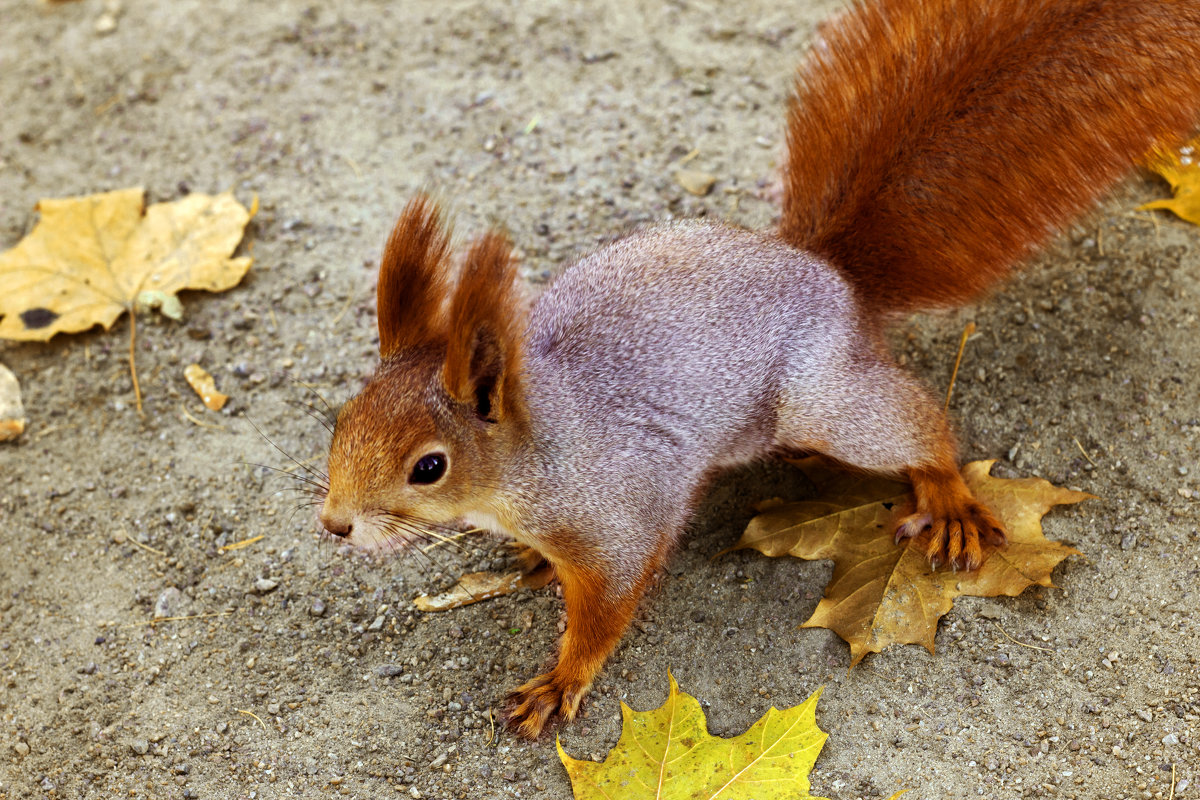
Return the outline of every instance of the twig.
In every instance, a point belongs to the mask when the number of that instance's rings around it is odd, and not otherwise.
[[[1054,652],[1053,648],[1048,648],[1024,643],[1019,641],[1008,635],[1000,625],[999,623],[993,620],[994,623],[999,631],[1007,638],[1015,644],[1027,648],[1047,652]]]
[[[362,171],[356,162],[351,158],[343,153],[337,154],[350,165],[358,179],[362,179]]]
[[[262,727],[266,731],[268,730],[267,727],[261,718],[253,712],[248,710],[238,709],[234,709],[239,713],[247,715],[255,719]]]
[[[1176,765],[1172,762],[1171,769],[1171,783],[1170,792],[1168,800],[1173,800],[1175,795],[1176,781]]]
[[[190,615],[163,617],[126,624],[121,626],[124,628],[141,627],[149,625],[153,625],[161,622],[180,621],[210,618],[228,616],[235,612],[231,610],[225,610],[227,611],[210,613]]]
[[[134,538],[132,536],[126,535],[125,540],[130,543],[134,544],[136,546],[154,554],[164,557],[167,555],[165,551],[154,548],[138,541]]]
[[[222,431],[228,430],[224,426],[217,424],[205,422],[195,417],[189,413],[185,405],[181,401],[180,406],[181,413],[190,421],[197,426]]]
[[[491,746],[496,737],[495,728],[495,717],[494,710],[489,707],[488,712],[488,717],[490,725],[490,730],[487,738],[485,742],[485,746]]]
[[[353,302],[354,298],[353,291],[348,296],[346,302],[338,313],[330,323],[331,326],[336,326],[348,310]]]
[[[144,416],[142,401],[142,396],[137,373],[135,356],[136,352],[136,314],[134,309],[131,305],[128,310],[130,319],[129,363],[133,386],[135,392],[136,406],[139,415]]]
[[[1090,457],[1082,445],[1077,437],[1073,439],[1074,441],[1086,460],[1094,466],[1098,466],[1094,460]]]
[[[71,424],[67,425],[52,425],[42,429],[32,436],[35,441],[53,432],[60,430],[75,428],[75,424]]]
[[[948,410],[952,393],[965,348],[969,337],[975,333],[976,327],[974,322],[968,322],[962,334],[955,362],[946,395],[944,410]]]
[[[217,552],[225,553],[243,548],[248,546],[263,539],[265,535],[259,535],[254,537],[219,547]]]

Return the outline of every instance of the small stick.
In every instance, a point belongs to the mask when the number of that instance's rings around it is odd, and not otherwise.
[[[239,713],[247,715],[254,718],[262,727],[264,731],[267,731],[267,727],[261,718],[251,711],[247,710],[239,709],[234,709]]]
[[[164,617],[136,622],[123,625],[121,627],[126,628],[139,627],[156,624],[161,622],[180,621],[228,616],[235,612],[227,610],[222,612],[178,616]]]
[[[190,414],[183,403],[181,402],[180,407],[181,413],[190,421],[197,426],[222,431],[226,431],[225,427],[220,425],[206,422],[199,419]]]
[[[1094,466],[1098,466],[1095,461],[1091,458],[1083,447],[1078,438],[1075,436],[1074,441],[1082,454],[1083,454],[1086,460]]]
[[[1171,769],[1171,783],[1170,792],[1168,800],[1174,800],[1176,784],[1176,765],[1172,762]]]
[[[147,551],[163,557],[167,555],[165,551],[160,550],[140,542],[130,536],[126,536],[126,540],[134,545]]]
[[[969,337],[975,333],[976,327],[974,322],[969,322],[964,329],[961,337],[957,355],[947,391],[945,400],[944,411],[948,410],[952,393],[965,348]]]
[[[1053,648],[1049,648],[1032,645],[1021,642],[1015,639],[1006,633],[999,623],[993,620],[994,623],[999,631],[1008,639],[1019,646],[1046,652],[1054,652]]]
[[[263,539],[265,535],[259,535],[254,537],[219,547],[218,552],[225,553],[244,548]]]
[[[490,746],[495,739],[495,719],[494,710],[489,707],[488,712],[488,717],[490,725],[490,730],[486,741],[485,742],[485,746]]]
[[[331,326],[336,326],[351,306],[355,298],[352,291],[348,296],[346,302],[338,313],[331,322]]]
[[[339,156],[343,159],[350,165],[358,179],[362,179],[362,172],[357,163],[350,157],[343,153],[339,153]]]

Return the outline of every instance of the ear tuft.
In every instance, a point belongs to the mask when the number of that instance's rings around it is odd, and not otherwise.
[[[417,195],[406,206],[387,241],[381,264],[377,290],[377,309],[381,356],[385,358],[403,348],[423,345],[444,337],[447,259],[449,251],[449,235],[443,224],[436,204],[425,195]]]
[[[449,313],[450,327],[447,354],[443,376],[448,392],[459,401],[472,403],[481,419],[497,421],[522,408],[520,401],[521,338],[525,328],[525,305],[518,285],[511,244],[504,234],[492,231],[475,240],[467,255]]]

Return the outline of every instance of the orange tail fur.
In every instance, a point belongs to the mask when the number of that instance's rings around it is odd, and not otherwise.
[[[789,113],[789,151],[781,234],[791,245],[821,254],[843,269],[869,308],[882,313],[959,304],[981,294],[1107,192],[1154,144],[1181,139],[1200,118],[1200,0],[880,0],[857,3],[826,26],[800,71]]]

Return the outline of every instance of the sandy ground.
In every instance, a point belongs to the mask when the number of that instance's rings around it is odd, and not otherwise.
[[[336,405],[354,393],[374,364],[373,284],[379,248],[395,212],[421,186],[445,199],[463,235],[495,222],[512,232],[534,285],[576,253],[645,220],[707,215],[767,226],[789,71],[832,2],[543,3],[188,0],[126,0],[110,32],[97,32],[105,3],[0,0],[0,246],[9,247],[33,227],[35,200],[143,184],[154,201],[228,189],[263,206],[246,237],[257,264],[241,286],[225,295],[186,294],[186,320],[139,325],[146,416],[136,414],[125,359],[128,323],[39,345],[0,344],[0,357],[22,380],[31,426],[20,442],[0,445],[0,797],[276,798],[291,797],[565,798],[570,790],[551,741],[488,743],[488,713],[550,653],[562,607],[553,587],[434,616],[413,611],[411,599],[473,569],[505,566],[506,551],[488,537],[431,556],[370,561],[316,541],[313,517],[266,467],[290,464],[246,420],[298,460],[321,458],[327,434],[297,407],[309,383]],[[813,775],[815,792],[838,798],[881,798],[904,786],[913,798],[1162,798],[1195,796],[1200,778],[1200,674],[1198,502],[1200,230],[1130,210],[1163,189],[1140,177],[1036,265],[976,309],[907,321],[895,334],[903,358],[941,388],[963,323],[978,323],[954,400],[965,456],[1000,458],[999,475],[1041,475],[1101,498],[1051,515],[1047,531],[1084,551],[1055,572],[1057,586],[1012,599],[963,599],[942,623],[935,657],[915,646],[889,650],[847,673],[848,648],[829,631],[797,629],[817,603],[831,566],[741,553],[709,560],[735,539],[760,499],[805,496],[805,479],[781,464],[750,469],[722,480],[601,677],[582,719],[559,730],[568,752],[600,758],[618,738],[618,700],[649,709],[666,698],[667,668],[706,705],[712,733],[738,734],[772,705],[790,707],[824,684],[818,718],[831,737]],[[234,399],[222,414],[207,413],[183,383],[184,364],[205,364]],[[689,165],[719,176],[708,197],[691,197],[672,178],[678,161],[697,150]],[[149,626],[158,612],[208,617]],[[219,546],[256,536],[262,541],[230,554]]]

